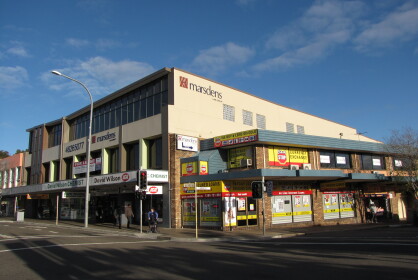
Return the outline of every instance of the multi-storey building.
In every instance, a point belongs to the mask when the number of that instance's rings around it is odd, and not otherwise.
[[[360,222],[363,215],[360,204],[353,201],[366,201],[378,196],[386,210],[385,215],[395,214],[403,218],[400,194],[390,182],[387,171],[392,167],[392,158],[386,157],[382,143],[359,134],[354,128],[286,107],[176,68],[164,68],[99,100],[94,102],[91,149],[90,218],[100,222],[112,221],[115,207],[129,204],[133,205],[138,223],[140,210],[135,191],[138,169],[148,170],[148,183],[151,187],[144,203],[144,210],[154,207],[159,212],[165,226],[180,227],[193,225],[198,213],[200,226],[222,228],[261,225],[261,205],[251,197],[251,181],[269,181],[269,195],[265,194],[266,222],[270,225],[299,222],[311,223],[348,222]],[[46,218],[58,215],[60,219],[83,219],[87,141],[90,105],[68,116],[27,129],[30,135],[29,151],[24,164],[26,187],[3,189],[3,197],[17,197],[24,202],[27,216]],[[202,187],[195,203],[192,196],[195,182]],[[235,223],[229,220],[235,216]]]

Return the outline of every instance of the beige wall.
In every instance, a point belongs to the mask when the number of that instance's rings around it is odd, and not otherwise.
[[[59,160],[59,150],[61,146],[59,145],[57,146],[56,146],[46,149],[42,151],[42,163],[53,161],[55,160]]]
[[[295,133],[296,131],[296,125],[304,126],[305,134],[311,135],[340,138],[340,133],[343,133],[342,139],[359,140],[359,135],[356,134],[356,129],[324,119],[289,108],[267,101],[257,97],[183,71],[178,69],[173,69],[174,81],[174,106],[170,106],[169,111],[169,133],[176,133],[198,137],[209,138],[220,135],[257,128],[256,119],[256,114],[264,115],[266,119],[266,130],[272,130],[286,132],[286,122],[295,124]],[[217,93],[216,97],[195,91],[190,88],[190,83],[192,83],[221,93],[222,97],[221,99]],[[223,104],[229,105],[235,107],[235,120],[234,122],[223,119]],[[242,112],[244,109],[253,113],[253,126],[243,124]],[[180,77],[184,77],[188,79],[189,88],[188,88],[180,87]],[[360,136],[361,141],[380,142],[366,137]]]

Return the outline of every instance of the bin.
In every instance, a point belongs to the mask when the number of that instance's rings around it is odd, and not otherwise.
[[[24,212],[25,214],[24,210],[19,210],[18,212],[17,210],[16,221],[19,222],[24,222]]]

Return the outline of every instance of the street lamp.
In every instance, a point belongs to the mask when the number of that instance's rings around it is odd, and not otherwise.
[[[92,126],[93,110],[93,101],[92,96],[88,89],[84,84],[77,80],[63,74],[57,71],[52,71],[53,74],[64,77],[77,83],[81,85],[87,92],[89,96],[90,100],[90,112],[89,127],[87,151],[87,167],[86,180],[85,201],[85,228],[88,228],[89,200],[90,172],[90,159],[91,137]]]

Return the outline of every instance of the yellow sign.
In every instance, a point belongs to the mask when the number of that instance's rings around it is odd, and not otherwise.
[[[214,137],[214,145],[215,147],[219,147],[231,145],[238,144],[246,143],[256,141],[258,140],[258,131],[259,130],[255,129],[253,130],[243,131],[241,132],[225,135]]]
[[[198,190],[197,193],[200,194],[221,193],[224,187],[224,185],[223,181],[212,181],[208,182],[200,182],[196,183]],[[183,195],[194,194],[194,183],[187,183],[185,184],[181,184],[181,190],[180,194]],[[205,188],[201,190],[198,189],[200,188]]]
[[[304,163],[309,163],[309,157],[307,149],[295,148],[273,146],[268,148],[269,160],[269,166],[289,166],[292,164],[301,165]]]

